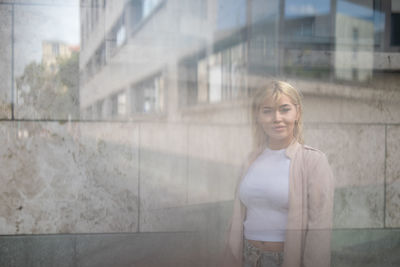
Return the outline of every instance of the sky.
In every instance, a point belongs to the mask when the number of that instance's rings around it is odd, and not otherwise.
[[[329,13],[330,9],[330,0],[286,0],[285,3],[285,17],[297,17],[308,16],[312,15]]]
[[[40,62],[42,55],[42,41],[47,40],[56,40],[64,42],[71,45],[80,45],[80,25],[79,4],[79,0],[65,0],[66,5],[59,4],[53,5],[16,5],[14,11],[14,28],[15,40],[14,47],[15,69],[15,75],[21,75],[25,66],[33,61]]]
[[[338,13],[347,14],[347,15],[360,18],[365,19],[373,20],[374,13],[372,0],[366,1],[364,6],[355,4],[348,1],[340,0],[337,5],[337,11]]]
[[[246,0],[218,0],[218,29],[225,30],[240,27],[245,25],[246,21]]]

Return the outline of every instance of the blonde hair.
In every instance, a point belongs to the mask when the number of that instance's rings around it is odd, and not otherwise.
[[[265,133],[263,129],[258,122],[258,116],[260,109],[262,103],[268,98],[272,98],[277,102],[282,95],[289,97],[292,102],[295,106],[297,111],[299,114],[299,119],[295,122],[294,131],[294,140],[302,144],[304,143],[303,136],[303,112],[302,97],[299,91],[292,86],[288,83],[281,81],[274,80],[269,82],[264,83],[256,87],[256,90],[253,98],[252,107],[253,142],[253,151],[258,151],[262,150],[267,146],[268,142],[268,138]]]

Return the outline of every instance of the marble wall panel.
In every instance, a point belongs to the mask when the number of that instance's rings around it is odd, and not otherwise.
[[[23,234],[69,232],[73,230],[76,220],[75,206],[77,194],[84,178],[76,167],[74,156],[76,152],[74,141],[66,130],[66,125],[39,123],[3,122],[0,129],[3,137],[1,141],[1,167],[2,171],[1,184],[1,200],[3,204],[0,210],[1,234]]]
[[[213,126],[207,125],[191,125],[189,129],[189,164],[188,175],[189,179],[188,192],[188,200],[190,204],[214,202],[228,200],[232,200],[237,181],[239,179],[241,166],[245,161],[251,149],[251,143],[250,130],[248,126],[231,126],[217,125]]]
[[[387,155],[386,164],[386,220],[385,222],[387,227],[400,227],[400,168],[399,164],[400,160],[400,126],[388,126],[387,129],[386,157]]]
[[[398,92],[392,91],[386,92],[382,90],[381,95],[386,94],[384,99],[374,98],[372,95],[370,99],[361,96],[352,98],[336,97],[329,96],[329,94],[325,93],[326,95],[321,94],[319,96],[311,95],[306,95],[304,98],[304,120],[307,122],[320,122],[343,123],[399,123],[400,114],[400,110],[398,107],[398,101],[395,100],[399,98]],[[341,87],[335,87],[336,91]],[[388,100],[392,96],[393,96],[393,100]],[[351,89],[355,91],[358,89]],[[344,91],[347,88],[343,88]]]
[[[141,223],[140,227],[141,231],[147,231],[144,229],[150,229],[152,224],[152,214],[157,222],[157,213],[161,213],[167,208],[185,205],[187,201],[187,129],[186,125],[161,123],[143,123],[140,127],[140,201]]]
[[[39,119],[62,120],[79,118],[79,52],[80,38],[79,5],[63,5],[55,2],[50,4],[40,2],[32,3],[27,3],[15,4],[14,9],[14,71],[15,117],[19,119]]]
[[[335,177],[335,187],[334,227],[339,228],[383,227],[384,195],[385,144],[385,126],[367,125],[324,124],[320,125],[313,124],[305,126],[306,130],[305,135],[306,143],[325,152],[332,167]]]
[[[79,124],[80,134],[79,141],[80,147],[79,156],[79,169],[83,170],[86,181],[85,185],[81,189],[77,199],[81,204],[81,211],[79,215],[79,219],[76,225],[77,232],[133,232],[137,231],[138,223],[138,198],[139,182],[138,177],[139,173],[138,136],[138,127],[132,124],[116,123],[88,123],[86,124]]]
[[[217,106],[209,105],[211,106],[204,105],[196,106],[187,108],[181,111],[182,113],[182,120],[188,123],[211,124],[216,124],[243,125],[251,123],[250,108],[249,109],[250,103],[247,99],[243,99],[236,101],[231,101],[228,103],[221,103]]]
[[[70,123],[65,124],[45,122],[2,122],[0,126],[1,136],[0,162],[2,171],[0,191],[0,234],[26,234],[59,233],[136,231],[137,225],[137,151],[137,133],[133,127],[122,125],[105,125]]]
[[[365,84],[344,84],[320,81],[314,81],[302,79],[289,79],[288,81],[302,92],[304,96],[304,118],[306,122],[354,123],[399,123],[400,113],[399,104],[400,98],[400,94],[397,88],[400,81],[399,76],[384,73],[383,75],[376,74],[372,80]]]
[[[221,201],[212,203],[198,204],[175,207],[146,210],[141,210],[140,215],[145,223],[141,225],[141,232],[170,232],[189,231],[191,232],[212,230],[214,231],[221,230],[219,234],[223,234],[223,230],[228,226],[231,213],[232,203],[231,201]]]
[[[11,119],[11,95],[12,90],[11,86],[12,74],[12,63],[11,65],[12,57],[12,29],[11,25],[12,21],[12,7],[9,5],[5,5],[1,4],[0,7],[0,66],[0,80],[2,81],[0,87],[0,119]]]
[[[224,201],[232,199],[233,197],[236,184],[240,177],[240,166],[236,165],[231,165],[218,162],[212,162],[190,158],[189,164],[188,201],[191,204],[215,202]]]

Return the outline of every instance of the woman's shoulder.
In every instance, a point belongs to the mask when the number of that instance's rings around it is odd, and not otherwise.
[[[311,164],[314,163],[316,164],[322,162],[327,162],[327,157],[325,153],[318,149],[310,146],[308,145],[301,145],[302,151],[304,153],[302,153],[304,160],[305,160]]]
[[[303,144],[302,147],[303,150],[307,152],[306,153],[321,155],[324,155],[324,153],[320,150],[316,148],[312,147],[308,145]]]
[[[315,185],[319,188],[326,188],[323,190],[331,190],[334,186],[334,178],[331,166],[325,153],[318,149],[306,145],[302,145],[302,151],[303,159],[301,162],[303,168],[306,172],[308,179],[311,183],[309,184]],[[312,183],[312,181],[317,181],[316,183]]]

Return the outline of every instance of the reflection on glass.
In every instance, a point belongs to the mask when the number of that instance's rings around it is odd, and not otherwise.
[[[145,80],[131,86],[131,114],[140,113],[155,113],[163,111],[164,91],[164,84],[163,79],[161,74],[158,74],[146,80]]]
[[[42,140],[37,162],[38,174],[33,179],[48,177],[47,166],[57,179],[71,181],[85,180],[93,198],[88,203],[96,202],[96,209],[89,205],[87,210],[108,214],[102,204],[109,204],[109,196],[117,195],[123,199],[115,204],[115,213],[122,214],[117,206],[135,199],[146,205],[129,210],[140,217],[133,226],[120,221],[105,230],[137,229],[141,231],[187,230],[181,224],[182,206],[206,204],[204,214],[220,214],[221,202],[225,201],[223,214],[227,214],[235,184],[234,178],[251,145],[248,110],[255,80],[277,78],[296,84],[304,94],[307,102],[306,119],[311,124],[308,141],[324,145],[341,177],[337,211],[339,226],[374,227],[399,227],[399,217],[396,212],[398,191],[396,182],[383,186],[383,180],[390,181],[389,172],[392,162],[397,162],[396,151],[384,152],[397,144],[399,116],[400,60],[400,0],[114,0],[38,0],[34,1],[1,1],[0,9],[9,14],[10,29],[0,31],[10,42],[9,55],[1,58],[11,58],[9,81],[13,81],[13,113],[16,120],[77,120],[77,123],[37,123],[48,128],[21,125],[13,133],[18,142]],[[130,198],[104,190],[106,197],[97,196],[96,178],[111,184],[121,175],[119,166],[129,166],[129,175],[120,178],[129,182]],[[104,224],[93,230],[93,222],[103,219],[93,214],[78,231],[100,231]],[[3,146],[8,145],[10,136],[7,126],[0,128],[4,135]],[[167,206],[180,215],[173,217],[163,208]],[[376,157],[365,155],[363,148],[373,150]],[[214,238],[222,243],[222,230]],[[111,152],[122,157],[109,160]],[[141,151],[139,159],[132,155],[133,151]],[[64,179],[66,171],[71,171],[71,179]],[[51,183],[45,180],[48,190],[53,190]],[[51,155],[68,155],[61,160]],[[57,147],[47,140],[57,139]],[[86,120],[95,120],[100,122],[87,124]],[[60,130],[53,137],[54,127]],[[51,169],[54,160],[58,169]],[[224,226],[225,221],[213,218]],[[353,164],[366,160],[367,164]],[[111,221],[114,216],[103,216]],[[15,176],[12,168],[9,177]],[[125,184],[114,184],[126,188]],[[0,229],[3,222],[0,215]]]
[[[392,0],[391,3],[391,13],[390,17],[391,23],[391,30],[390,34],[391,44],[393,46],[400,46],[400,27],[397,25],[400,25],[400,1],[396,0]]]
[[[314,17],[329,14],[330,10],[331,0],[320,0],[316,1],[312,0],[285,0],[285,18],[289,18],[310,17]]]
[[[217,28],[220,30],[227,30],[242,27],[246,25],[246,20],[247,0],[217,0],[218,6],[218,17]]]
[[[335,24],[336,31],[335,35],[336,39],[335,50],[335,77],[343,80],[360,81],[366,81],[372,78],[373,65],[374,35],[373,1],[365,1],[361,4],[354,2],[342,0],[339,0],[337,5],[336,26]]]
[[[280,75],[309,80],[336,80],[346,82],[370,82],[374,74],[374,50],[383,49],[387,46],[384,35],[386,10],[380,1],[327,0],[319,1],[308,0],[296,1],[227,0],[186,2],[177,8],[165,1],[132,0],[103,6],[99,11],[81,9],[82,44],[96,43],[90,47],[84,47],[80,62],[81,90],[81,110],[91,110],[97,114],[89,117],[100,118],[96,103],[100,101],[105,102],[101,118],[113,118],[117,113],[113,112],[111,96],[118,90],[127,91],[126,112],[118,118],[128,118],[138,113],[156,113],[163,112],[162,106],[164,93],[156,92],[156,82],[150,81],[156,73],[162,73],[162,79],[166,79],[163,69],[168,62],[176,62],[178,68],[179,106],[189,106],[199,103],[216,103],[248,96],[249,78]],[[97,38],[104,29],[95,26],[92,21],[101,21],[107,16],[109,17],[103,38]],[[148,67],[149,71],[141,72],[150,60],[150,55],[159,53],[159,56],[152,58],[152,67]],[[92,98],[92,90],[96,91],[105,86],[103,90],[108,92]],[[111,75],[117,83],[104,82],[107,75]],[[198,28],[198,32],[187,29],[191,27]],[[164,32],[174,33],[170,38]],[[163,56],[169,54],[168,60]]]
[[[161,1],[162,0],[144,0],[142,6],[143,4],[143,16],[144,18],[148,16],[157,6]]]
[[[397,47],[399,43],[396,24],[400,9],[398,2],[393,0],[389,6],[378,0],[358,1],[353,0],[321,1],[304,0],[298,1],[230,0],[187,2],[178,9],[172,9],[162,0],[131,0],[112,3],[105,1],[79,1],[67,5],[38,7],[27,5],[15,5],[15,18],[16,50],[15,79],[15,90],[16,116],[23,118],[77,118],[81,109],[85,117],[95,119],[121,117],[127,118],[136,113],[156,113],[162,111],[164,93],[154,93],[156,85],[152,85],[147,89],[140,89],[149,77],[162,71],[167,61],[160,57],[155,58],[158,67],[138,75],[137,71],[129,72],[126,68],[139,69],[146,60],[139,52],[146,47],[171,56],[170,62],[177,61],[179,72],[180,105],[191,105],[195,103],[215,103],[250,95],[247,91],[249,77],[282,75],[295,78],[318,80],[334,80],[365,83],[374,81],[373,77],[388,68],[392,70],[398,68],[382,54],[373,53]],[[126,90],[125,112],[113,113],[112,96],[119,90]],[[102,78],[107,74],[119,81],[131,76],[130,80],[120,84],[102,83]],[[162,19],[163,31],[154,29],[146,33],[158,19]],[[162,37],[167,28],[175,36],[170,39]],[[202,29],[197,33],[188,33],[187,26]],[[192,52],[188,53],[178,49],[178,43]],[[91,90],[108,92],[95,95]],[[123,70],[118,74],[117,65]],[[373,71],[378,65],[380,72]],[[76,70],[79,61],[79,76]],[[167,46],[171,39],[175,42]],[[175,21],[166,18],[176,17]],[[33,77],[42,77],[38,81]],[[88,115],[89,110],[95,114]]]
[[[79,43],[79,9],[78,2],[74,1],[64,5],[55,6],[27,5],[18,5],[14,6],[15,38],[15,63],[14,67],[15,81],[15,113],[17,118],[30,119],[66,119],[77,118],[79,114],[79,93],[78,89],[79,57],[80,50]]]

